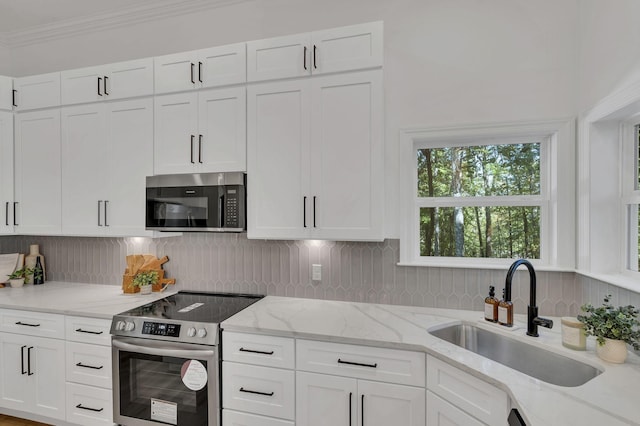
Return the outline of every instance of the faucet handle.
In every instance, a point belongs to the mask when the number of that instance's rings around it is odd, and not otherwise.
[[[533,319],[533,323],[536,325],[543,326],[543,327],[551,329],[553,326],[553,322],[552,320],[540,317],[536,317],[534,318]]]

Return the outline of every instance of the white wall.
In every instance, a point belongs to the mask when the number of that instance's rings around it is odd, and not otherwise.
[[[13,75],[19,76],[157,55],[236,42],[376,20],[385,21],[386,171],[387,187],[386,236],[399,237],[398,174],[398,129],[409,127],[449,125],[461,123],[495,122],[569,117],[575,115],[577,44],[577,0],[390,0],[249,0],[242,3],[187,15],[13,49]]]

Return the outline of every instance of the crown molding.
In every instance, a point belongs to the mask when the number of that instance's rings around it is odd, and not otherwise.
[[[154,20],[197,12],[209,9],[247,2],[252,0],[150,0],[144,3],[114,11],[72,19],[60,21],[54,23],[16,31],[0,33],[0,46],[10,49],[73,36],[131,25]]]

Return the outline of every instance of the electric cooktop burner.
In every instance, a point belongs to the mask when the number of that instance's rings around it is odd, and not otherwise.
[[[254,303],[264,296],[259,295],[181,291],[165,298],[141,306],[114,316],[111,328],[111,334],[121,336],[144,338],[213,345],[218,343],[219,326],[221,322]]]

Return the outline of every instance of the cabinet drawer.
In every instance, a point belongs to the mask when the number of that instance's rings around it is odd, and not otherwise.
[[[9,310],[2,309],[0,312],[0,331],[36,336],[60,339],[64,339],[64,315],[37,312],[33,311]]]
[[[294,344],[294,340],[290,338],[268,336],[262,335],[228,332],[224,331],[223,334],[222,350],[223,354],[223,360],[273,367],[293,369],[295,363]]]
[[[225,409],[222,412],[222,424],[225,426],[294,426],[294,422],[290,421],[272,418]]]
[[[112,374],[111,351],[110,347],[79,343],[75,342],[66,342],[66,379],[67,381],[110,389],[112,386]]]
[[[111,345],[110,330],[111,320],[95,318],[85,317],[67,316],[65,319],[65,332],[66,340],[71,341],[109,346]]]
[[[296,354],[296,364],[298,370],[315,372],[394,383],[418,386],[425,386],[425,353],[345,344],[332,343],[317,341],[297,340]]]
[[[98,388],[71,383],[66,383],[66,421],[72,423],[82,425],[113,425],[112,416],[112,390]]]
[[[429,391],[427,391],[427,411],[426,409],[427,415],[426,420],[428,425],[440,425],[463,426],[485,426],[484,424],[448,402]]]
[[[436,394],[485,423],[491,425],[505,424],[508,414],[509,401],[506,393],[499,389],[432,356],[428,356],[427,363],[427,388]]]
[[[223,373],[222,379],[223,387],[223,408],[227,408],[291,420],[294,420],[294,409],[295,405],[294,390],[295,375],[294,371],[232,363],[224,361],[222,369]]]

